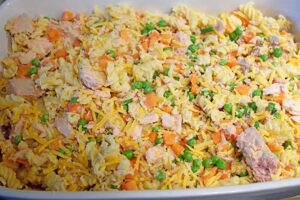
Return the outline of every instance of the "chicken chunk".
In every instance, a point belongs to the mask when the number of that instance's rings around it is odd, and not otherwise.
[[[146,159],[148,163],[154,163],[160,159],[162,159],[165,154],[166,153],[164,148],[160,146],[156,146],[149,148],[146,152],[145,157],[146,155]]]
[[[9,20],[5,27],[11,34],[26,33],[31,33],[34,31],[34,27],[33,26],[31,17],[28,14],[24,13],[20,15]]]
[[[23,96],[36,96],[40,95],[41,92],[37,89],[35,87],[33,80],[29,79],[19,78],[15,78],[8,81],[8,87],[7,89],[9,94],[13,94]]]
[[[31,63],[32,60],[36,57],[36,53],[30,50],[31,51],[23,52],[18,52],[14,54],[13,53],[13,57],[17,57],[15,58],[19,59],[20,63],[23,64],[27,64]]]
[[[131,138],[135,140],[141,137],[142,133],[142,126],[138,126],[140,125],[136,126],[131,134]]]
[[[251,167],[254,177],[257,182],[263,182],[272,180],[271,175],[276,173],[279,162],[278,158],[273,154],[265,143],[259,132],[253,127],[247,129],[237,137],[237,146],[240,150],[246,160],[246,163]]]
[[[104,85],[106,81],[106,77],[105,73],[98,71],[94,70],[90,67],[88,66],[81,66],[80,72],[80,76],[81,80],[86,87],[90,89],[95,90],[99,89]]]
[[[300,100],[296,101],[298,100],[285,99],[282,103],[283,108],[292,115],[300,116]]]
[[[73,132],[72,126],[69,124],[68,120],[64,117],[57,117],[55,120],[55,126],[60,133],[62,133],[65,137],[69,137]]]
[[[283,84],[277,83],[273,83],[275,84],[272,84],[269,86],[263,89],[263,94],[266,95],[279,95],[282,91],[283,93]]]
[[[33,39],[28,42],[28,48],[30,49],[37,54],[43,57],[44,56],[45,56],[50,52],[52,45],[49,41],[48,39],[44,38],[35,38],[37,39]]]
[[[158,115],[155,113],[153,112],[145,116],[141,119],[140,118],[140,123],[143,124],[149,124],[157,122],[159,119]]]
[[[162,125],[163,127],[171,129],[172,128],[175,126],[175,119],[172,115],[168,114],[163,114],[161,117],[162,121]]]

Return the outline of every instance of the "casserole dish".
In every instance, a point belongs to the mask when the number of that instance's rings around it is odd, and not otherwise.
[[[182,190],[162,191],[126,192],[128,193],[118,192],[107,192],[97,193],[93,192],[89,193],[85,192],[74,193],[46,192],[30,192],[24,191],[12,192],[12,190],[3,188],[1,192],[4,196],[13,198],[20,197],[29,198],[31,199],[36,197],[40,199],[41,195],[46,198],[81,198],[80,195],[85,198],[126,198],[130,199],[137,198],[137,199],[144,198],[197,198],[201,197],[206,198],[218,198],[220,194],[224,199],[224,195],[234,195],[227,198],[248,198],[261,197],[272,198],[272,199],[295,194],[298,192],[294,190],[298,185],[299,179],[293,179],[276,182],[260,183],[241,186],[233,186],[221,188],[194,189]],[[99,5],[100,8],[108,4],[125,3],[141,9],[151,10],[168,11],[177,1],[170,1],[162,3],[158,1],[149,2],[121,1],[113,1],[107,2],[103,1],[99,2],[95,1],[90,1],[83,3],[80,1],[66,1],[62,2],[56,1],[52,2],[48,1],[38,2],[40,1],[7,1],[2,6],[0,11],[1,21],[1,25],[3,26],[7,19],[19,13],[24,12],[30,13],[32,15],[39,13],[43,13],[49,16],[57,16],[63,9],[68,8],[77,11],[90,11],[95,5]],[[294,30],[297,31],[297,15],[296,11],[299,5],[292,1],[285,2],[285,6],[279,6],[271,9],[266,6],[272,3],[271,2],[265,1],[261,3],[257,2],[257,6],[263,10],[267,14],[283,14],[290,18],[296,25]],[[244,2],[238,1],[232,1],[225,5],[221,4],[219,6],[217,1],[207,4],[205,4],[200,1],[187,1],[186,4],[193,7],[196,7],[207,13],[217,14],[221,11],[227,11]],[[9,41],[5,39],[5,34],[2,29],[0,37],[2,47],[0,54],[2,57],[7,51],[6,47]],[[282,1],[278,1],[278,5],[284,2]]]

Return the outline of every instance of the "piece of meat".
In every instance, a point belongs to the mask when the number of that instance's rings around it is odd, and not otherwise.
[[[283,99],[282,105],[284,109],[292,115],[299,116],[300,116],[300,100],[285,99],[284,101]]]
[[[80,76],[81,80],[86,87],[91,89],[94,90],[100,89],[105,83],[106,81],[106,76],[104,72],[102,72],[94,70],[90,67],[86,66],[82,66],[80,72]]]
[[[172,128],[175,126],[175,118],[169,114],[165,113],[167,114],[163,114],[161,117],[162,121],[162,125],[163,127],[171,129]]]
[[[24,13],[20,15],[9,20],[5,27],[11,34],[26,33],[31,33],[34,31],[34,27],[33,26],[31,17],[28,14]]]
[[[23,96],[39,96],[41,93],[42,92],[35,88],[35,86],[34,81],[30,79],[18,78],[13,78],[8,81],[8,89],[7,87],[8,94],[13,94]]]
[[[30,40],[29,40],[28,44],[28,48],[37,54],[43,57],[47,55],[50,52],[52,45],[49,41],[48,39],[44,38],[38,38]]]
[[[150,148],[146,151],[145,156],[148,163],[154,163],[160,159],[163,158],[163,157],[165,154],[166,153],[164,148],[161,146],[155,146]]]
[[[273,83],[285,83],[285,80],[279,77],[275,77],[273,80]]]
[[[269,86],[263,89],[263,94],[266,95],[279,95],[282,91],[283,93],[283,84],[277,83],[273,83],[275,84],[272,84]]]
[[[23,64],[27,64],[31,63],[32,60],[36,57],[36,53],[30,50],[26,52],[18,52],[12,55],[12,56],[17,58],[18,60],[19,58],[20,63]]]
[[[242,66],[243,75],[244,74],[246,74],[250,71],[251,63],[245,59],[242,59],[238,61],[238,64]]]
[[[136,126],[131,134],[131,138],[135,140],[141,137],[142,131],[142,126],[138,126],[140,125]]]
[[[155,113],[153,112],[149,114],[140,119],[140,123],[143,124],[149,124],[157,122],[159,119],[158,115]]]
[[[218,32],[222,32],[223,34],[224,30],[224,23],[220,20],[218,20],[216,25],[215,28]]]
[[[181,133],[182,129],[182,116],[178,114],[179,115],[175,115],[175,124],[174,129],[176,133]]]
[[[251,167],[254,177],[257,182],[263,182],[272,180],[271,175],[276,173],[279,162],[278,158],[273,154],[265,143],[262,137],[258,131],[253,127],[248,128],[242,133],[237,137],[237,146],[242,153],[245,159],[247,164]]]
[[[279,37],[275,35],[270,36],[270,40],[269,38],[271,44],[274,45],[279,45],[280,44]]]
[[[69,137],[73,132],[72,126],[70,124],[65,117],[57,117],[55,120],[55,126],[60,133],[62,133],[65,137]]]

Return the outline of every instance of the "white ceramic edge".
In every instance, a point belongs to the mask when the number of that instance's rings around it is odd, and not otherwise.
[[[239,198],[237,197],[244,194],[253,195],[271,195],[276,192],[278,198],[280,195],[285,197],[296,194],[300,194],[300,178],[291,179],[264,183],[259,183],[244,185],[209,188],[174,190],[153,190],[126,192],[63,192],[52,192],[28,191],[16,190],[3,187],[0,187],[0,197],[26,199],[48,199],[52,198],[59,199],[146,199],[178,198],[211,197],[232,195],[231,198]],[[216,15],[220,10],[229,10],[244,2],[249,2],[246,0],[233,0],[224,2],[220,0],[211,0],[207,4],[205,0],[186,0],[188,1],[172,0],[167,1],[159,0],[150,0],[152,1],[142,0],[137,1],[131,0],[104,0],[100,1],[96,0],[85,1],[75,0],[66,0],[62,1],[58,0],[6,0],[0,7],[0,57],[3,57],[7,51],[7,39],[4,39],[6,33],[2,29],[7,19],[23,11],[29,12],[29,14],[44,13],[50,16],[56,16],[61,12],[63,8],[69,8],[78,11],[91,10],[93,5],[98,5],[102,7],[107,4],[125,3],[141,9],[160,11],[166,11],[170,10],[171,6],[179,2],[184,3],[197,8],[202,11],[208,12]],[[295,23],[295,32],[300,33],[300,27],[300,12],[300,4],[298,0],[265,0],[261,1],[255,0],[256,4],[266,13],[270,15],[279,14],[284,14]],[[280,3],[280,7],[275,5]],[[291,192],[286,195],[285,192]]]

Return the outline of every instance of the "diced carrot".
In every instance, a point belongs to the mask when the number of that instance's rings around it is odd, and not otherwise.
[[[79,39],[77,38],[73,40],[72,45],[74,47],[80,47],[82,45],[82,41]]]
[[[131,56],[136,60],[138,60],[140,57],[138,52],[135,53]]]
[[[84,119],[87,121],[92,121],[93,120],[92,113],[89,109],[88,111],[84,113],[83,118]]]
[[[136,163],[137,159],[136,157],[135,157],[131,159],[130,162],[131,166],[134,167]],[[127,177],[126,176],[126,178],[127,178]]]
[[[300,81],[298,81],[296,82],[297,88],[298,89],[300,89]]]
[[[158,40],[160,35],[158,31],[154,30],[155,31],[152,31],[149,35],[150,40]]]
[[[70,20],[74,19],[75,15],[74,14],[71,10],[65,10],[62,15],[61,19],[65,21],[72,21]]]
[[[246,43],[248,43],[257,35],[255,33],[251,31],[248,31],[244,33],[243,38]]]
[[[146,94],[145,103],[146,106],[150,108],[155,107],[157,104],[157,96],[155,92],[151,92],[151,93]]]
[[[225,172],[221,175],[220,179],[224,180],[225,179],[230,178],[230,173],[228,173],[227,171]]]
[[[148,51],[150,43],[149,39],[145,39],[141,41],[143,42],[141,44],[144,51]]]
[[[120,31],[120,37],[124,40],[128,42],[130,39],[130,35],[128,29],[124,29]]]
[[[181,145],[177,143],[173,144],[171,146],[172,151],[177,155],[181,155],[184,151],[184,147]]]
[[[55,149],[59,149],[63,147],[64,145],[63,141],[60,139],[56,141],[51,144],[51,146]]]
[[[229,67],[233,67],[237,65],[237,60],[235,59],[232,59],[228,60],[227,64]]]
[[[232,56],[237,57],[238,57],[238,50],[233,50],[231,53]]]
[[[50,40],[48,41],[54,42],[58,41],[61,37],[62,35],[61,30],[52,28],[48,29],[46,31],[47,38]]]
[[[169,45],[171,43],[172,37],[171,35],[167,33],[164,33],[160,35],[159,41],[164,44],[167,45]]]
[[[79,104],[81,103],[68,103],[68,107],[67,105],[68,109],[68,112],[81,113],[81,108],[83,107]]]
[[[197,53],[199,54],[197,55],[204,55],[205,54],[205,50],[203,49],[198,49]]]
[[[171,106],[165,105],[162,106],[162,111],[163,111],[170,114],[171,112],[172,114],[172,110],[173,110]]]
[[[90,51],[91,45],[89,45],[84,49],[84,53],[86,57],[89,57],[89,53]]]
[[[197,76],[193,74],[190,76],[191,87],[191,91],[193,94],[197,94],[199,91],[199,89],[197,85]]]
[[[66,50],[67,49],[60,49],[55,52],[55,57],[58,58],[66,58],[68,54]]]
[[[138,190],[138,188],[137,184],[135,180],[128,180],[124,181],[121,185],[121,189],[124,190]]]
[[[126,121],[129,121],[130,117],[130,115],[128,114],[121,114],[122,119]]]
[[[234,11],[231,13],[242,21],[242,25],[245,27],[247,27],[248,26],[250,21],[247,17],[247,16],[242,13],[238,11]]]
[[[227,162],[226,165],[226,170],[231,170],[232,164],[231,162]]]
[[[221,141],[221,133],[220,132],[216,132],[211,135],[211,136],[214,143],[215,144],[219,144]]]
[[[269,143],[268,145],[269,149],[273,152],[280,152],[284,149],[281,148],[283,147],[279,145],[274,143]]]
[[[149,140],[153,143],[154,143],[157,137],[157,133],[153,132],[152,131],[149,135]]]
[[[186,146],[187,145],[187,141],[185,140],[180,140],[179,143],[181,146]]]
[[[163,136],[164,144],[167,145],[172,145],[176,143],[176,134],[168,132],[166,132],[166,134],[165,132]]]
[[[278,104],[282,103],[283,99],[284,101],[285,96],[283,92],[282,92],[278,95],[273,97],[273,100],[278,103],[280,103]]]
[[[217,171],[217,168],[215,167],[211,168],[206,168],[202,177],[202,178],[204,182],[204,183],[208,183],[210,179],[211,178],[216,175]]]
[[[228,35],[229,34],[233,32],[233,28],[232,30],[231,26],[227,25],[225,27],[225,31]]]
[[[242,85],[235,86],[237,87],[235,88],[237,92],[241,95],[245,95],[249,93],[250,89],[250,87],[246,85],[242,84]]]
[[[22,65],[18,67],[18,71],[16,75],[17,78],[25,77],[29,77],[29,76],[28,72],[31,67],[31,65],[29,64],[25,65]]]
[[[297,152],[300,152],[300,145],[298,145],[297,150]]]
[[[242,133],[243,132],[243,128],[241,127],[236,127],[236,134],[238,135]]]
[[[106,54],[103,54],[99,59],[99,67],[103,70],[105,70],[108,64],[109,58]]]

